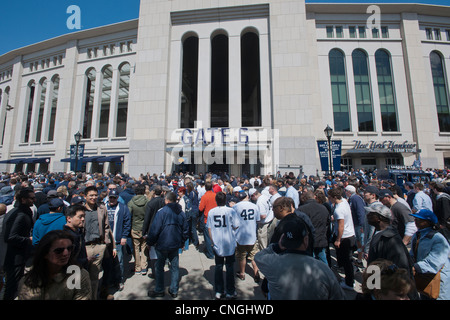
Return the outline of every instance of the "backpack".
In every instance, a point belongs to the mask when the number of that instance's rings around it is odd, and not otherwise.
[[[183,198],[185,202],[185,214],[187,219],[190,219],[192,217],[193,209],[192,203],[191,199],[188,196],[184,195]]]

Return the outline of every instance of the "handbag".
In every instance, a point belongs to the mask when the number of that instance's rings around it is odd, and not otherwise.
[[[440,291],[440,282],[441,276],[440,278],[441,269],[437,274],[429,273],[415,273],[414,276],[416,287],[419,292],[427,296],[432,299],[437,299],[439,295]]]
[[[418,273],[414,271],[414,278],[416,286],[417,291],[427,296],[432,299],[437,299],[439,295],[440,291],[440,282],[441,276],[440,278],[442,267],[436,274],[432,273]],[[411,246],[414,250],[414,257],[417,257],[417,251],[420,240],[420,237],[418,237],[416,242]],[[431,232],[426,236],[431,237],[436,233],[435,232]]]

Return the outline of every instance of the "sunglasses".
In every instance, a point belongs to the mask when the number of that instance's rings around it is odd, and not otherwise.
[[[73,245],[66,247],[55,248],[53,251],[55,254],[59,255],[63,253],[66,249],[70,252],[72,252],[73,249]]]

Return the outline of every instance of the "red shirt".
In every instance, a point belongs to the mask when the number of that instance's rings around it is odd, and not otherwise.
[[[199,211],[203,211],[204,212],[205,220],[205,224],[207,223],[207,219],[209,211],[213,208],[217,207],[217,204],[215,198],[216,197],[216,193],[212,191],[207,191],[201,198],[201,200],[199,206]]]
[[[213,192],[215,193],[222,192],[222,188],[217,184],[216,183],[213,187]]]

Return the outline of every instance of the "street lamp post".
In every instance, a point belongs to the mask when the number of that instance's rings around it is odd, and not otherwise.
[[[329,162],[329,173],[331,176],[333,168],[332,151],[331,138],[333,133],[333,129],[328,125],[327,126],[324,130],[325,136],[327,137],[328,143]]]
[[[76,144],[75,153],[75,170],[73,171],[77,172],[78,164],[78,152],[79,144],[81,140],[81,135],[79,131],[74,135],[74,136]]]

